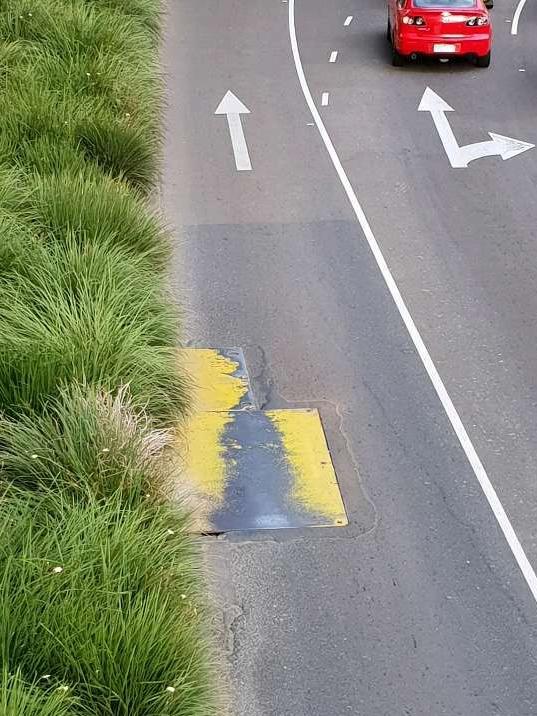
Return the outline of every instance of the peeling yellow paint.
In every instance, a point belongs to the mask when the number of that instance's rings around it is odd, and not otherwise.
[[[238,362],[231,359],[214,349],[182,349],[180,357],[182,368],[191,376],[194,383],[193,412],[198,413],[202,411],[228,411],[237,408],[249,389],[247,377],[243,376],[237,376],[236,373],[240,366]]]
[[[187,427],[186,436],[187,451],[184,474],[204,494],[219,504],[223,503],[226,480],[226,468],[225,451],[222,438],[227,425],[233,420],[233,414],[226,412],[203,412],[195,415],[190,421]]]
[[[348,524],[345,510],[318,412],[314,410],[268,410],[267,415],[276,427],[281,437],[284,453],[294,478],[293,498],[307,510],[324,516],[335,525]]]
[[[276,514],[284,526],[324,526],[348,524],[346,514],[319,415],[316,410],[282,410],[263,412],[255,411],[242,354],[239,349],[183,349],[180,356],[181,363],[195,383],[192,417],[177,436],[177,450],[181,463],[180,479],[195,507],[195,531],[206,532],[234,529],[255,529],[274,528]]]

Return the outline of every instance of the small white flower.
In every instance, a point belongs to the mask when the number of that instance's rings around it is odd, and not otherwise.
[[[37,459],[38,457],[38,455],[36,454],[32,454],[31,457],[33,459]]]
[[[88,72],[86,72],[86,76],[89,77],[92,75]]]
[[[110,452],[109,448],[105,448],[101,451],[104,453],[106,453]]]
[[[186,599],[186,594],[181,594],[181,598],[182,600]]]
[[[63,572],[63,567],[59,566],[57,566],[53,568],[52,572],[58,574]]]
[[[40,680],[46,680],[46,681],[50,680],[51,676],[51,674],[46,674],[42,676],[41,675]]]
[[[30,17],[32,17],[33,16],[31,12],[29,12],[28,15]]]
[[[173,694],[176,690],[175,687],[171,686],[167,686],[169,687],[166,687],[166,691]]]
[[[175,533],[175,531],[171,529],[168,529],[167,532],[168,535],[174,535]]]
[[[70,689],[69,688],[67,685],[60,685],[57,690],[59,691],[66,692]]]

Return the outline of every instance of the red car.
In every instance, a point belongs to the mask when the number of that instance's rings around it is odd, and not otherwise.
[[[492,39],[492,28],[488,11],[483,0],[388,0],[388,20],[387,37],[392,45],[392,65],[401,66],[408,59],[415,59],[419,56],[435,56],[443,59],[458,56],[472,57],[480,68],[490,66]]]

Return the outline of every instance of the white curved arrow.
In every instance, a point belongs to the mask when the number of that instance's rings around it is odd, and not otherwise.
[[[250,171],[252,168],[247,145],[242,125],[241,114],[250,114],[250,110],[230,91],[228,90],[215,111],[215,115],[226,115],[228,123],[237,171]]]
[[[466,168],[471,161],[487,156],[501,156],[504,161],[535,147],[535,145],[495,133],[489,132],[491,140],[467,145],[461,147],[458,143],[446,115],[447,112],[454,112],[453,108],[427,86],[417,111],[430,112],[451,165],[455,168]]]

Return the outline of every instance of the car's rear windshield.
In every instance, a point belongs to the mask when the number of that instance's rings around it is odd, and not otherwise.
[[[424,9],[433,9],[437,8],[446,9],[459,9],[472,8],[476,6],[476,0],[413,0],[414,7]]]

